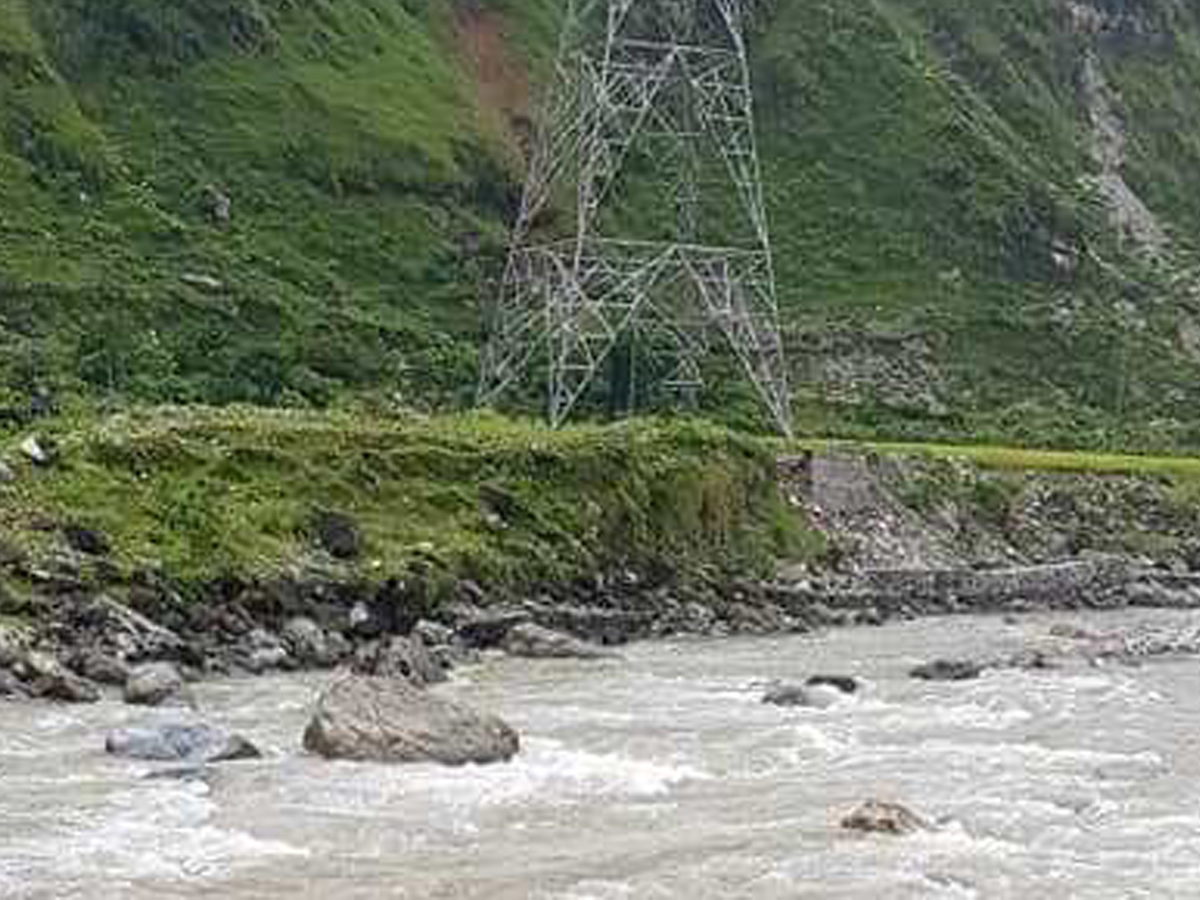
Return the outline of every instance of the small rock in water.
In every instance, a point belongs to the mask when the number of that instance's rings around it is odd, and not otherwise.
[[[614,658],[616,654],[563,633],[551,630],[532,623],[526,623],[511,627],[502,642],[502,649],[512,656],[539,659],[593,659]]]
[[[917,679],[931,681],[965,681],[979,678],[983,672],[983,667],[975,662],[964,660],[938,660],[915,667],[910,672],[910,676]]]
[[[325,758],[390,763],[416,763],[433,762],[446,765],[481,764],[507,761],[517,754],[520,744],[518,734],[503,720],[457,705],[418,688],[403,680],[349,676],[336,681],[320,696],[315,713],[303,736],[304,748]]]
[[[781,683],[770,686],[762,698],[762,703],[775,706],[817,709],[828,709],[843,700],[847,695],[844,691],[828,683],[821,683],[805,686]]]
[[[134,705],[157,706],[167,704],[176,705],[195,706],[195,702],[180,673],[174,665],[167,663],[154,663],[137,668],[131,672],[126,682],[124,692],[124,702]]]
[[[883,834],[897,836],[902,836],[931,830],[929,823],[912,811],[900,804],[869,800],[841,820],[841,826],[847,830],[870,834]]]
[[[814,675],[807,680],[806,685],[812,687],[826,686],[834,688],[845,694],[856,694],[860,687],[859,680],[851,676],[823,675]]]
[[[109,754],[134,759],[154,761],[175,761],[199,764],[256,758],[261,757],[261,752],[246,738],[203,723],[171,723],[162,725],[117,729],[107,736],[105,749]]]

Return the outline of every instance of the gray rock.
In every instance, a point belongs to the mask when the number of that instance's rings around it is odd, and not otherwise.
[[[17,697],[24,696],[26,692],[22,684],[15,674],[6,669],[0,669],[0,697]]]
[[[984,668],[981,664],[967,660],[938,660],[915,667],[910,672],[910,676],[919,680],[936,681],[962,681],[976,679],[982,675]]]
[[[455,632],[447,626],[426,620],[422,620],[413,628],[412,637],[417,639],[425,646],[431,649],[436,647],[450,645],[455,641]]]
[[[488,649],[498,646],[513,627],[530,622],[530,614],[522,610],[505,609],[481,611],[473,609],[459,616],[456,625],[456,631],[467,647],[478,649]]]
[[[26,635],[21,631],[15,628],[0,625],[0,669],[5,669],[13,667],[24,658],[28,648],[28,640]]]
[[[508,631],[501,644],[503,650],[511,656],[539,659],[595,659],[612,658],[616,655],[598,646],[584,642],[569,635],[551,630],[532,623],[518,624]]]
[[[849,676],[825,675],[815,675],[807,679],[806,685],[812,687],[829,686],[845,694],[856,694],[860,688],[860,684],[856,678]]]
[[[798,707],[814,709],[827,709],[842,701],[847,695],[844,691],[826,683],[804,686],[780,683],[769,687],[761,700],[765,704],[786,707]]]
[[[762,703],[770,705],[786,707],[806,707],[811,705],[809,694],[805,687],[799,685],[783,684],[775,684],[769,688],[762,698]]]
[[[507,761],[519,751],[519,737],[513,729],[497,717],[482,714],[419,689],[404,680],[347,676],[335,682],[319,698],[315,714],[302,737],[305,749],[326,758],[393,763],[415,763],[432,762],[446,765],[479,764]]]
[[[418,687],[422,687],[446,681],[448,677],[443,666],[436,661],[426,646],[419,640],[396,636],[377,650],[369,673],[380,677],[405,679]]]
[[[24,456],[37,466],[50,466],[57,460],[57,449],[53,441],[49,439],[30,436],[20,443],[19,450]]]
[[[278,637],[260,628],[255,628],[246,635],[243,643],[244,649],[241,661],[249,671],[259,674],[283,667],[289,660],[289,653],[282,640]]]
[[[183,762],[193,764],[201,764],[261,757],[261,752],[246,738],[206,724],[169,723],[158,725],[119,729],[110,733],[106,740],[106,752],[113,755],[141,760]]]
[[[106,596],[101,596],[89,604],[83,615],[113,655],[132,661],[178,656],[184,650],[184,641],[174,632],[159,625],[140,613]]]
[[[15,470],[3,460],[0,460],[0,485],[16,483],[17,479],[17,475]]]
[[[176,705],[195,706],[195,700],[177,668],[169,663],[154,663],[136,668],[130,673],[125,685],[123,695],[125,703],[145,706]]]
[[[82,677],[100,684],[123,687],[129,679],[130,669],[122,660],[94,649],[82,649],[74,653],[69,661],[69,667]]]
[[[25,683],[26,689],[31,696],[69,703],[92,703],[100,700],[100,693],[96,687],[68,670],[52,657],[40,652],[30,651],[12,668],[13,673]]]
[[[304,666],[326,668],[336,665],[340,658],[333,648],[326,632],[314,620],[304,617],[296,617],[289,620],[284,626],[282,633],[283,642],[297,661]]]
[[[870,800],[843,818],[841,824],[844,829],[862,833],[901,836],[932,830],[930,824],[915,813],[900,804]]]

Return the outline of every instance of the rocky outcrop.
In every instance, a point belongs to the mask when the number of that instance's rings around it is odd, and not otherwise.
[[[511,656],[535,659],[578,659],[591,660],[613,658],[615,654],[595,645],[584,642],[569,635],[530,623],[524,623],[511,628],[504,637],[501,645],[503,650]]]
[[[931,830],[931,825],[921,817],[903,805],[875,800],[869,800],[842,819],[841,824],[844,829],[861,833],[897,836],[911,835],[918,832]]]
[[[119,729],[107,735],[105,749],[109,754],[139,760],[201,764],[258,758],[262,755],[258,748],[246,738],[203,723],[171,723]]]
[[[510,760],[518,752],[520,744],[517,733],[499,718],[477,712],[417,688],[403,680],[348,675],[333,683],[319,698],[315,713],[303,736],[304,748],[325,758],[388,763],[436,763],[445,765],[484,764]]]

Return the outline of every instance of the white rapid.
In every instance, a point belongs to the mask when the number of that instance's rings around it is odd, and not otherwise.
[[[1180,660],[1132,668],[1077,665],[1051,672],[994,672],[967,684],[928,684],[909,680],[906,669],[931,657],[1002,653],[1044,638],[1055,618],[1030,617],[1009,625],[998,619],[955,619],[797,638],[639,645],[621,662],[588,663],[493,661],[463,674],[447,691],[507,718],[523,733],[524,751],[513,765],[457,770],[327,763],[303,755],[298,741],[322,675],[207,684],[198,691],[209,718],[250,735],[268,752],[265,760],[217,767],[198,781],[146,779],[151,766],[107,758],[101,751],[105,730],[147,716],[113,701],[87,708],[0,703],[0,897],[144,900],[166,898],[403,898],[471,900],[707,900],[711,898],[1067,898],[1099,900],[1200,897],[1200,661]],[[822,711],[762,706],[761,682],[815,673],[854,674],[866,680],[865,693]],[[906,838],[865,838],[840,832],[838,819],[864,799],[900,800],[941,825],[935,832]],[[1102,629],[1148,619],[1143,615],[1064,619]]]

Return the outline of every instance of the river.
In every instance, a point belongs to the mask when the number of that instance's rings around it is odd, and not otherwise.
[[[932,658],[1014,650],[1045,638],[1052,622],[1069,621],[1106,629],[1141,620],[1177,621],[1183,614],[1119,614],[1087,617],[957,618],[788,638],[645,644],[627,648],[625,660],[594,663],[494,660],[460,674],[445,691],[505,717],[523,734],[523,752],[512,765],[458,770],[328,763],[303,755],[298,741],[324,674],[202,684],[197,692],[208,717],[251,736],[267,753],[262,761],[224,765],[193,781],[146,779],[150,765],[108,758],[101,751],[105,730],[149,715],[112,701],[89,707],[0,703],[0,896],[27,898],[222,898],[486,900],[707,900],[711,898],[1070,898],[1097,900],[1200,897],[1200,663],[1192,659],[1096,668],[1080,663],[1054,672],[994,672],[975,682],[930,685],[908,679],[907,668]],[[765,679],[802,679],[811,673],[850,673],[866,680],[864,693],[825,710],[781,709],[759,703]],[[870,797],[902,802],[941,824],[937,831],[904,838],[861,837],[840,831],[839,818]]]

